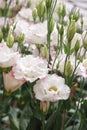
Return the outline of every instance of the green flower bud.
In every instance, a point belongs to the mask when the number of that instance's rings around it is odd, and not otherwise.
[[[68,41],[71,41],[73,38],[76,31],[75,20],[71,20],[69,27],[68,25],[67,33],[67,37]]]
[[[3,33],[1,29],[0,30],[0,43],[2,41],[3,37]]]
[[[81,25],[83,25],[83,17],[81,15],[80,23],[81,21]]]
[[[77,21],[79,18],[79,10],[78,10],[73,14],[73,18],[77,23]]]
[[[74,48],[76,53],[77,52],[78,52],[80,46],[80,42],[77,40]]]
[[[26,35],[22,34],[18,37],[18,43],[22,43],[24,40],[25,36]]]
[[[16,0],[16,4],[19,4],[19,0]]]
[[[83,47],[87,49],[87,33],[86,31],[83,41]]]
[[[11,31],[9,31],[7,38],[7,45],[10,49],[13,45],[14,43],[14,37]]]
[[[60,2],[58,7],[58,11],[57,12],[59,16],[63,16],[63,18],[66,14],[66,8],[64,4],[65,3]]]
[[[35,23],[37,16],[37,9],[35,7],[32,12],[32,15]]]
[[[72,66],[70,60],[68,60],[66,64],[65,71],[65,76],[70,76],[72,73]]]
[[[63,25],[62,25],[59,31],[59,32],[62,36],[64,32],[64,28]]]
[[[54,20],[55,19],[51,18],[49,27],[49,31],[51,34],[54,28]]]
[[[31,5],[31,0],[29,0],[27,3],[27,4],[28,9]]]
[[[45,46],[41,48],[41,56],[45,57],[47,60],[49,57],[49,55],[48,50],[46,45],[43,45]]]
[[[40,21],[43,17],[44,19],[45,11],[45,2],[41,0],[37,6],[37,12],[40,19]]]
[[[51,6],[52,2],[52,0],[46,0],[46,7],[48,10]]]

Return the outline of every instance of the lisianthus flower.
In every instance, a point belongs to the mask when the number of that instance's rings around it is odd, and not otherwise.
[[[32,24],[29,29],[31,31],[30,36],[31,34],[30,41],[31,43],[38,44],[46,44],[47,30],[47,21],[44,21],[42,24],[41,22],[36,24]],[[33,38],[32,39],[32,37],[33,37]]]
[[[35,98],[41,101],[49,101],[53,102],[59,100],[64,100],[68,99],[70,93],[70,89],[65,83],[64,77],[63,79],[62,77],[55,75],[57,74],[52,74],[54,75],[49,75],[45,78],[37,81],[35,85],[34,84],[34,88]]]
[[[83,78],[87,78],[87,59],[84,59],[82,63],[80,63],[78,67],[76,73],[77,71],[77,76],[78,74],[81,78],[79,79]]]
[[[12,70],[14,74],[14,76],[16,79],[20,79],[20,80],[24,79],[24,80],[32,82],[39,78],[41,79],[42,78],[46,76],[48,72],[47,65],[47,61],[39,57],[35,57],[32,55],[28,55],[24,57],[19,59],[16,64],[13,68]]]
[[[3,72],[3,76],[4,86],[5,90],[10,93],[13,92],[19,88],[24,84],[24,81],[23,80],[19,80],[15,79],[11,73],[12,72],[7,73]]]
[[[13,66],[19,58],[20,56],[19,52],[14,52],[11,47],[10,49],[5,43],[0,43],[0,67],[5,68]]]
[[[16,17],[18,16],[24,19],[29,21],[33,21],[32,12],[33,11],[29,8],[25,8],[23,7],[18,13],[18,15]]]

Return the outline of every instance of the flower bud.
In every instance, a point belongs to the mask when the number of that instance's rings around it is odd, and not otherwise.
[[[59,32],[62,36],[64,32],[64,28],[63,25],[62,25],[59,31]]]
[[[83,25],[83,17],[81,15],[80,23],[81,21],[81,25]]]
[[[45,46],[41,48],[41,56],[45,57],[47,60],[49,57],[48,50],[46,45],[43,45]]]
[[[52,0],[46,0],[46,7],[48,10],[51,6],[52,2]]]
[[[27,5],[28,9],[31,5],[31,0],[28,0]]]
[[[83,44],[84,48],[87,48],[87,32],[86,32],[83,40]]]
[[[12,75],[11,72],[7,73],[3,72],[3,75],[4,87],[7,92],[7,93],[11,93],[15,91],[20,87],[23,85],[24,81],[15,79]]]
[[[45,114],[47,113],[50,105],[50,102],[48,101],[41,101],[40,103],[40,107],[41,111]]]
[[[18,38],[18,42],[19,44],[23,42],[25,37],[24,33],[23,35],[22,33]]]
[[[9,31],[7,38],[7,45],[10,49],[13,45],[14,43],[14,37],[11,31]]]
[[[0,43],[2,41],[3,37],[3,33],[1,29],[0,30]]]
[[[32,12],[32,15],[35,23],[37,16],[37,9],[35,7]]]
[[[77,23],[77,21],[79,18],[79,10],[78,10],[73,14],[73,18]]]
[[[67,35],[68,41],[71,41],[73,38],[76,31],[75,20],[71,20],[70,24],[67,30]]]
[[[51,34],[54,28],[54,20],[55,19],[51,18],[49,27],[49,31]]]
[[[40,19],[40,21],[43,16],[44,18],[45,10],[45,2],[41,0],[39,4],[37,6],[37,12]]]
[[[77,52],[78,52],[80,45],[79,41],[77,40],[74,48],[76,53]]]
[[[16,4],[18,5],[19,4],[19,0],[16,0]]]
[[[60,2],[59,4],[58,11],[57,12],[59,16],[63,16],[63,18],[66,14],[66,8],[63,2]]]
[[[65,71],[65,76],[70,76],[72,73],[72,66],[70,60],[68,60],[66,64]]]

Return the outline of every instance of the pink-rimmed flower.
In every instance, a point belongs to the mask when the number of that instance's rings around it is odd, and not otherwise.
[[[16,64],[13,68],[12,70],[14,74],[14,77],[17,79],[21,79],[19,80],[25,79],[27,81],[33,82],[37,79],[40,78],[38,79],[44,78],[47,74],[48,73],[47,62],[46,60],[39,57],[35,57],[32,55],[28,55],[24,57],[19,59],[16,63]]]
[[[54,75],[49,75],[45,78],[37,81],[35,85],[34,84],[34,88],[35,98],[41,101],[49,101],[54,102],[60,100],[64,100],[68,99],[70,93],[70,89],[65,83],[64,77],[63,79],[62,77],[55,75],[57,74],[52,74]]]

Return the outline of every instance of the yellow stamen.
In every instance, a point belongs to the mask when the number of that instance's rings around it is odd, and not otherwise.
[[[56,86],[52,86],[47,90],[52,91],[57,91],[57,90]]]

